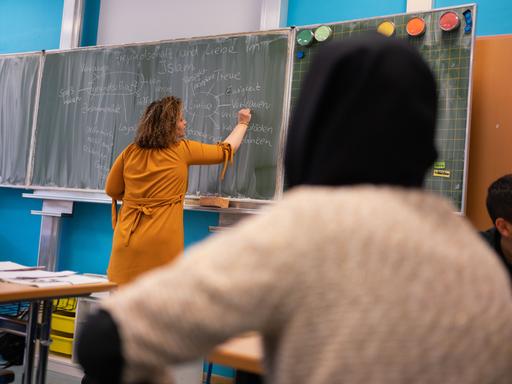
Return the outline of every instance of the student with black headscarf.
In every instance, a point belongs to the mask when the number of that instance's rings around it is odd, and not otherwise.
[[[289,130],[285,165],[289,191],[270,210],[192,248],[177,263],[149,274],[105,301],[100,312],[91,317],[81,337],[78,351],[81,364],[102,383],[160,382],[156,378],[166,366],[206,355],[216,344],[243,332],[254,330],[263,335],[266,379],[272,383],[510,383],[512,379],[512,304],[507,277],[501,265],[463,217],[455,215],[448,201],[420,189],[425,173],[436,157],[434,145],[436,89],[432,73],[417,52],[403,42],[376,36],[366,36],[320,48],[305,81]]]

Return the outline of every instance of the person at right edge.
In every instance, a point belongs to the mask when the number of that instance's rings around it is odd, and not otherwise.
[[[289,188],[283,199],[262,213],[187,250],[177,262],[148,273],[107,298],[85,324],[78,345],[78,360],[99,383],[165,383],[166,371],[175,364],[207,355],[217,344],[247,331],[256,331],[263,337],[265,379],[267,383],[356,384],[508,384],[512,382],[512,300],[506,270],[466,219],[454,214],[455,208],[441,196],[422,190],[423,179],[436,158],[434,142],[437,98],[435,80],[427,64],[408,42],[372,35],[321,45],[304,80],[288,133],[284,165]]]
[[[480,233],[497,254],[507,269],[512,280],[512,174],[507,174],[494,181],[488,188],[486,203],[489,216],[493,223],[493,227]]]

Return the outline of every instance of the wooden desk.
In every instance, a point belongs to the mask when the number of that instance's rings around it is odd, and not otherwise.
[[[85,295],[96,292],[108,291],[116,287],[116,284],[111,282],[91,284],[73,285],[69,285],[57,287],[36,287],[0,282],[0,303],[20,301],[32,301],[40,299],[71,297]]]
[[[30,301],[29,318],[25,328],[25,337],[26,343],[24,357],[24,368],[22,380],[22,384],[32,384],[32,380],[34,368],[34,361],[36,345],[39,344],[39,356],[37,364],[37,372],[36,383],[40,384],[44,384],[46,380],[46,372],[48,360],[48,350],[51,343],[50,332],[51,328],[52,300],[59,298],[89,295],[90,293],[110,290],[116,287],[116,284],[109,282],[102,283],[39,288],[18,284],[4,283],[0,282],[0,303],[14,302],[19,301]],[[41,307],[41,316],[38,315]]]
[[[232,367],[236,369],[258,374],[263,374],[263,363],[262,365],[263,353],[262,342],[261,337],[256,334],[252,333],[240,337],[229,340],[215,348],[212,353],[208,356],[207,360],[214,363]]]

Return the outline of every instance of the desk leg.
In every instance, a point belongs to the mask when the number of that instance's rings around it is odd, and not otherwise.
[[[32,384],[32,379],[34,360],[37,332],[38,316],[39,306],[39,302],[35,301],[30,304],[29,312],[29,316],[26,333],[24,359],[24,369],[22,379],[22,384]]]
[[[44,300],[43,304],[41,326],[40,330],[39,347],[39,358],[38,363],[36,383],[39,384],[44,384],[46,380],[49,347],[51,343],[50,333],[51,329],[52,301],[50,300]]]

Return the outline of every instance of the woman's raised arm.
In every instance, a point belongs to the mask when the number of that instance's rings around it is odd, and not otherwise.
[[[247,130],[249,123],[251,119],[251,111],[247,108],[243,108],[238,113],[238,122],[233,130],[223,142],[231,145],[233,152],[237,151],[240,145]]]

